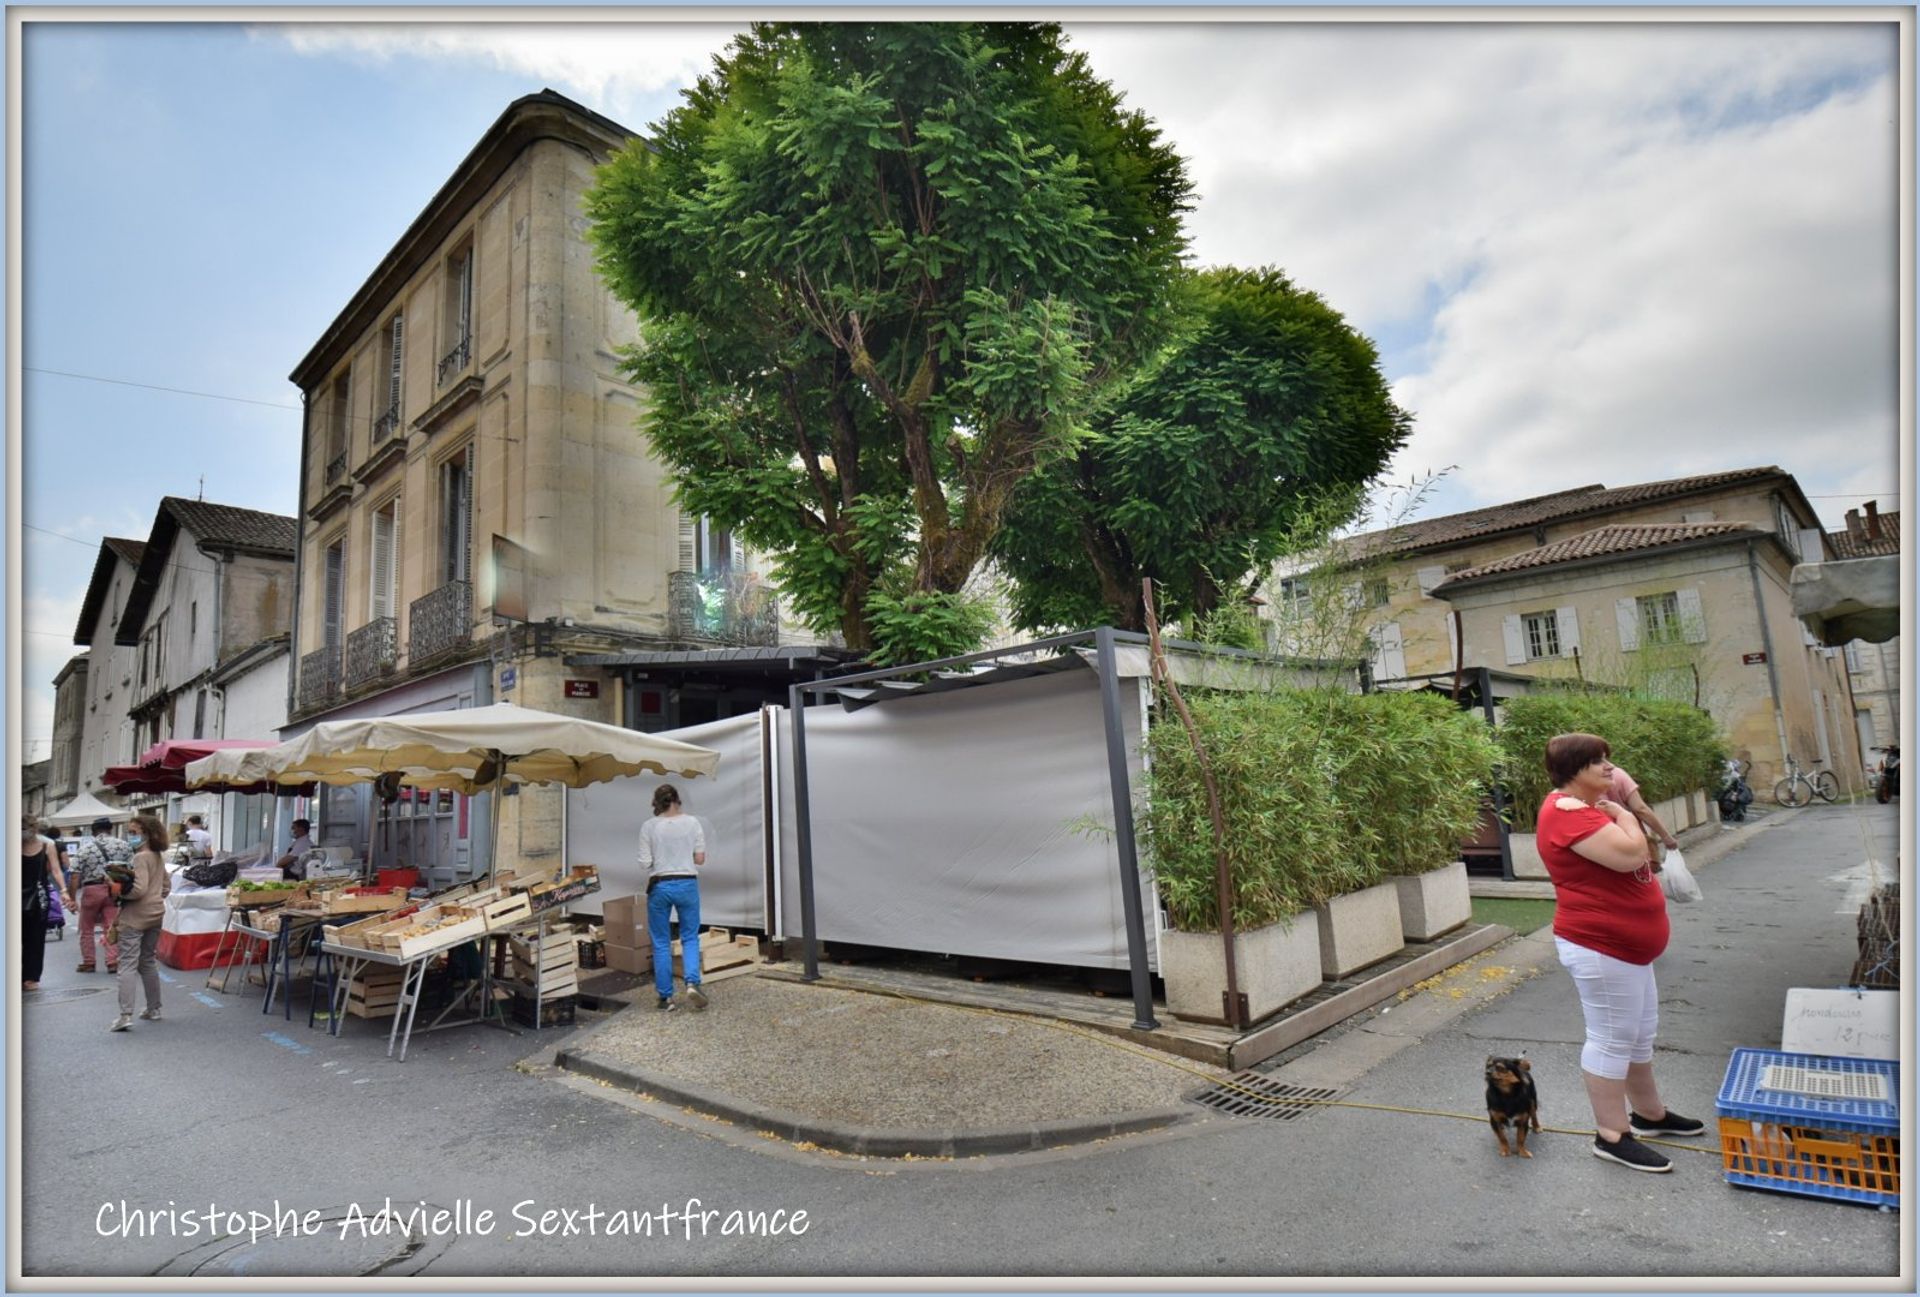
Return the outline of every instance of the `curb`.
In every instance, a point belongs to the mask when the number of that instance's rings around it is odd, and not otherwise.
[[[1185,1108],[1152,1109],[1120,1114],[1111,1118],[1065,1119],[998,1128],[967,1128],[938,1130],[862,1129],[812,1120],[783,1110],[758,1106],[694,1083],[624,1066],[591,1051],[562,1048],[554,1057],[556,1067],[618,1087],[646,1094],[771,1134],[793,1143],[810,1143],[825,1149],[868,1156],[944,1158],[1019,1153],[1066,1146],[1160,1129],[1196,1119],[1197,1111]]]

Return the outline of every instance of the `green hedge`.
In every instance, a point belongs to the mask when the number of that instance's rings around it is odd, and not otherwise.
[[[1187,696],[1221,787],[1238,929],[1266,926],[1336,896],[1378,883],[1389,875],[1439,868],[1459,858],[1460,844],[1478,822],[1483,791],[1498,760],[1498,747],[1482,719],[1432,694],[1387,693],[1362,696],[1313,691],[1238,694],[1192,692]],[[1162,708],[1149,735],[1151,770],[1143,826],[1170,921],[1181,931],[1217,931],[1215,848],[1204,783],[1185,728],[1170,708]]]
[[[1728,748],[1711,716],[1685,703],[1638,698],[1627,694],[1570,691],[1527,695],[1506,703],[1498,734],[1508,786],[1514,797],[1515,828],[1531,832],[1536,811],[1552,786],[1544,766],[1545,745],[1553,736],[1573,732],[1591,733],[1608,740],[1612,760],[1631,773],[1649,802],[1656,802],[1704,788],[1716,789]]]

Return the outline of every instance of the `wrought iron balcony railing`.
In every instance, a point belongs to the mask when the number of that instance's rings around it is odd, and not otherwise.
[[[776,646],[779,641],[779,620],[774,591],[753,573],[673,571],[668,576],[669,610],[669,633],[674,639],[705,641],[740,647]]]
[[[451,376],[464,370],[469,362],[471,340],[469,335],[461,338],[453,349],[438,362],[437,385],[444,385]]]
[[[397,619],[390,616],[375,619],[349,634],[346,641],[345,688],[352,689],[391,672],[397,661]]]
[[[341,690],[341,653],[338,645],[329,645],[303,656],[300,661],[298,699],[300,708],[306,710],[320,706],[337,698]]]
[[[330,487],[341,481],[345,475],[348,458],[347,453],[343,450],[337,455],[330,459],[325,470],[325,484]]]
[[[471,635],[471,584],[465,581],[452,581],[409,604],[409,654],[410,668],[469,642]]]
[[[378,446],[392,436],[399,423],[399,408],[397,402],[388,407],[376,420],[373,426],[371,442],[374,446]]]

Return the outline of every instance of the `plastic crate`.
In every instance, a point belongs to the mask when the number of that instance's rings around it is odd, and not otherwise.
[[[1717,1099],[1725,1179],[1733,1185],[1876,1206],[1899,1206],[1898,1062],[1812,1055],[1761,1049],[1736,1049]],[[1885,1077],[1890,1101],[1828,1098],[1759,1088],[1766,1066],[1785,1063],[1819,1071]]]

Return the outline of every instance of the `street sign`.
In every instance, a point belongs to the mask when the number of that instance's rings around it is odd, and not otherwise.
[[[1742,661],[1744,665],[1755,665],[1767,663],[1767,654],[1763,652],[1742,654]]]
[[[517,682],[517,667],[510,666],[502,669],[500,677],[500,688],[502,692],[512,691]]]
[[[571,699],[593,699],[599,697],[599,681],[587,679],[565,679],[564,684],[564,696]]]

